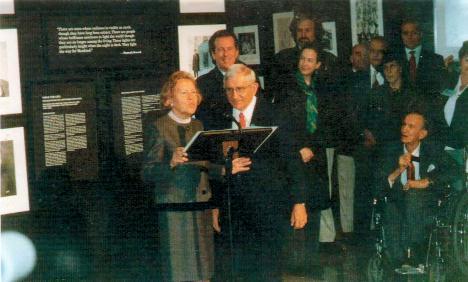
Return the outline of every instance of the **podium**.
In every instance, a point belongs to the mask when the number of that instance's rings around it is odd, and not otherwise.
[[[256,153],[269,138],[276,131],[277,127],[249,127],[251,128],[239,129],[211,130],[209,131],[200,131],[195,134],[185,147],[185,151],[188,155],[189,160],[193,161],[206,160],[213,162],[218,163],[225,159],[228,155],[229,149],[233,149],[236,155],[248,157]]]

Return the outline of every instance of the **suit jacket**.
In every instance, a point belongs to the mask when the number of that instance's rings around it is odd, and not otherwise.
[[[398,177],[390,189],[387,178],[398,166],[399,157],[404,154],[403,144],[400,142],[390,144],[379,153],[378,164],[376,174],[376,188],[377,186],[376,196],[388,195],[391,200],[402,204],[409,199],[413,199],[418,204],[414,204],[426,208],[434,204],[436,197],[445,189],[446,185],[453,181],[461,171],[454,161],[445,153],[441,147],[431,143],[422,141],[420,148],[420,179],[429,178],[433,183],[426,189],[411,189],[405,192],[402,188],[401,178]]]
[[[304,202],[304,186],[296,182],[298,178],[294,176],[295,171],[289,172],[288,170],[286,160],[278,149],[278,135],[281,133],[277,132],[271,136],[253,156],[250,156],[253,162],[249,171],[236,174],[233,178],[233,187],[231,190],[233,213],[242,219],[246,226],[258,226],[259,229],[275,226],[275,221],[282,222],[287,226],[287,221],[289,217],[291,209],[293,203]],[[251,125],[260,126],[270,126],[275,125],[274,113],[269,102],[258,96],[252,117]],[[225,121],[224,128],[231,128],[231,121]],[[224,196],[224,205],[227,199]]]
[[[171,207],[177,208],[177,204],[182,204],[202,202],[207,202],[211,197],[211,192],[208,180],[207,170],[210,164],[206,161],[190,162],[183,164],[171,169],[169,165],[172,155],[176,148],[182,146],[182,141],[178,131],[178,126],[182,126],[185,131],[185,137],[186,143],[198,131],[203,129],[201,122],[197,120],[193,120],[189,125],[179,124],[171,119],[167,114],[158,119],[150,126],[146,128],[145,136],[144,157],[144,161],[142,171],[142,175],[145,182],[152,184],[155,192],[155,200],[157,204],[167,204]],[[193,208],[198,205],[192,204]]]
[[[225,95],[225,92],[223,84],[224,77],[217,67],[206,74],[201,76],[197,80],[197,85],[203,97],[203,99],[197,110],[196,115],[197,119],[201,120],[206,130],[221,129],[225,129],[224,125],[227,123],[226,114],[230,114],[231,107]]]
[[[337,137],[339,128],[337,125],[343,116],[340,113],[340,104],[334,92],[329,89],[329,85],[322,80],[318,79],[315,85],[315,93],[317,97],[317,130],[312,134],[308,133],[306,129],[306,111],[305,107],[307,97],[299,87],[294,76],[290,76],[286,83],[281,90],[281,94],[277,95],[282,99],[277,101],[275,113],[276,111],[279,118],[279,125],[282,130],[280,136],[280,147],[283,153],[289,161],[289,165],[294,169],[302,173],[295,177],[299,177],[298,183],[305,185],[306,195],[309,210],[316,209],[323,209],[329,207],[329,195],[327,185],[327,162],[325,149],[335,147],[338,143]],[[305,164],[302,162],[299,151],[304,147],[308,147],[314,152],[314,156],[313,160]]]
[[[406,57],[406,54],[404,48],[400,54],[402,61],[405,62],[403,69],[403,77],[406,81],[410,82],[410,86],[413,90],[419,91],[425,97],[429,100],[436,96],[436,94],[441,88],[443,81],[447,75],[444,66],[444,60],[442,56],[433,52],[426,50],[422,48],[417,67],[416,72],[416,79],[414,83],[410,81],[409,76],[409,61]]]
[[[468,119],[468,89],[465,89],[456,102],[454,114],[450,126],[446,122],[444,114],[444,108],[446,101],[447,103],[448,98],[443,99],[441,104],[437,106],[434,115],[434,119],[435,127],[439,130],[434,137],[436,140],[442,143],[442,145],[451,147],[457,149],[461,149],[465,148],[468,144],[468,127],[466,122]],[[454,85],[450,88],[453,89]]]

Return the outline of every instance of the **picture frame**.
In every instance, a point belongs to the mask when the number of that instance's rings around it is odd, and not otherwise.
[[[180,13],[224,13],[225,11],[225,1],[223,0],[179,0]]]
[[[294,12],[290,12],[274,13],[272,17],[273,17],[273,26],[274,40],[275,54],[282,50],[287,48],[291,48],[295,46],[295,42],[289,30],[289,26],[291,22],[294,17]]]
[[[20,81],[19,61],[18,50],[17,29],[0,29],[0,61],[5,63],[0,64],[0,103],[3,107],[0,107],[0,115],[17,114],[22,112],[21,90]]]
[[[240,53],[239,59],[248,65],[260,64],[260,55],[259,40],[258,25],[252,25],[248,26],[244,26],[234,27],[233,30],[237,37],[239,44],[239,55]]]
[[[180,70],[186,71],[197,77],[209,72],[215,66],[212,60],[208,44],[209,39],[213,33],[219,30],[226,29],[226,24],[213,24],[211,25],[184,25],[178,26],[179,59],[179,66]]]
[[[323,30],[322,43],[324,47],[324,49],[328,51],[336,56],[338,56],[337,42],[336,27],[336,23],[333,21],[329,21],[331,22],[323,22],[322,24]]]
[[[351,24],[352,38],[352,42],[353,46],[359,43],[365,42],[369,42],[371,38],[375,37],[375,36],[384,34],[383,23],[383,15],[382,0],[350,0]]]
[[[28,185],[27,168],[25,148],[24,131],[23,126],[14,128],[0,129],[0,165],[1,169],[0,178],[0,215],[21,212],[29,210],[29,200]]]
[[[0,14],[13,14],[15,13],[14,6],[14,0],[0,0]]]

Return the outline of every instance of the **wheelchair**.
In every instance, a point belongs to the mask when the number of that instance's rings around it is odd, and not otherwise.
[[[375,198],[373,202],[371,230],[374,234],[375,238],[374,244],[375,250],[369,259],[367,265],[366,275],[369,282],[378,282],[399,280],[398,277],[404,275],[419,275],[423,278],[417,280],[434,282],[457,281],[468,281],[463,279],[468,279],[468,188],[461,192],[453,192],[448,186],[445,194],[439,197],[437,204],[437,209],[434,214],[430,231],[424,264],[412,269],[407,273],[400,272],[396,269],[387,247],[386,232],[384,224],[385,219],[383,211],[387,201],[387,197],[382,197],[380,201]]]

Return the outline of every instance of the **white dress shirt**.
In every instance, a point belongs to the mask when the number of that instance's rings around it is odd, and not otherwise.
[[[252,118],[256,103],[257,98],[258,97],[254,96],[248,106],[242,112],[244,115],[246,127],[250,127]],[[240,110],[233,108],[233,110],[232,114],[235,120],[237,120],[239,123],[239,115],[241,112]],[[234,129],[238,129],[238,126],[234,123],[236,122],[232,122],[232,128]]]
[[[413,51],[414,51],[415,60],[416,64],[416,68],[418,66],[422,48],[421,45],[420,45],[413,49],[405,48],[406,57],[409,63],[411,55],[410,52]]]
[[[377,81],[380,86],[383,85],[385,80],[384,79],[383,75],[375,69],[373,65],[370,65],[370,86],[372,87],[374,80],[378,80]]]

